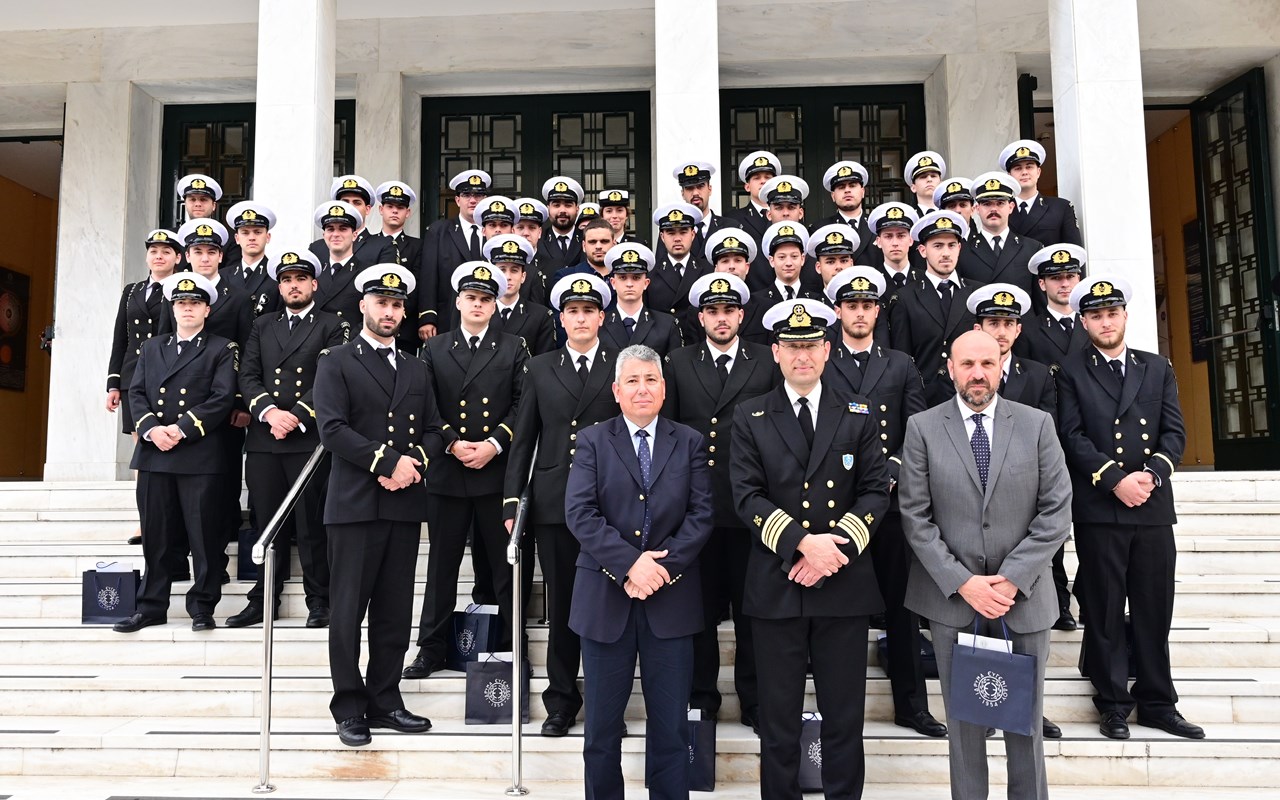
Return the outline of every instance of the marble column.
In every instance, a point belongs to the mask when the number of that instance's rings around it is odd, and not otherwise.
[[[271,257],[285,249],[304,247],[320,235],[311,218],[316,205],[324,199],[333,177],[336,0],[273,0],[259,3],[254,186],[254,198],[270,206],[279,217],[267,253]]]
[[[653,95],[655,207],[681,199],[678,183],[670,172],[684,161],[699,160],[716,166],[712,207],[718,211],[718,194],[726,179],[720,165],[721,137],[718,32],[718,12],[716,2],[689,2],[685,0],[656,0],[654,4],[655,80]]]
[[[372,182],[374,186],[386,180],[403,180],[416,188],[416,181],[403,174],[402,161],[402,129],[403,125],[401,76],[399,72],[375,72],[357,74],[355,143],[355,172]],[[369,219],[368,228],[373,232],[380,232],[380,219],[376,211]]]
[[[936,70],[925,82],[927,148],[941,153],[947,161],[949,175],[958,175],[970,178],[997,167],[998,155],[1005,145],[1019,137],[1016,56],[1012,53],[966,53],[945,54]]]
[[[1059,195],[1074,200],[1089,252],[1089,274],[1107,273],[1122,276],[1132,284],[1135,296],[1128,305],[1127,341],[1135,348],[1156,351],[1158,346],[1150,208],[1146,202],[1131,202],[1149,195],[1137,8],[1137,0],[1050,0],[1048,10]]]
[[[57,246],[55,328],[50,370],[49,415],[44,480],[111,480],[127,478],[132,442],[120,434],[120,417],[103,409],[113,326],[123,284],[146,277],[143,242],[157,220],[162,104],[128,81],[67,84]]]

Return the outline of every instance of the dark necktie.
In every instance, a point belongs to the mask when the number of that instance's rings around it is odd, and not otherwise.
[[[648,441],[649,433],[645,430],[641,429],[636,431],[635,435],[637,439],[637,455],[639,463],[642,481],[646,495],[644,503],[644,511],[641,541],[641,549],[647,549],[647,545],[651,527],[651,515],[648,496],[651,474],[651,451]]]
[[[845,220],[848,225],[852,228],[857,229],[859,225],[860,218],[849,218]]]
[[[808,404],[809,402],[807,397],[798,397],[799,409],[798,416],[799,424],[808,446],[811,450],[813,444],[814,436],[814,425],[812,415]]]
[[[864,369],[869,361],[869,351],[854,352],[852,356],[859,369]]]
[[[1119,359],[1108,359],[1108,365],[1115,374],[1118,381],[1123,385],[1124,378],[1123,365]]]
[[[477,226],[472,225],[470,233],[469,246],[471,258],[478,261],[481,257],[480,243]]]
[[[634,318],[624,317],[623,322],[629,340],[633,337],[636,324],[636,320]]]
[[[299,315],[294,314],[290,314],[288,320],[289,332],[292,333],[296,328],[300,318]]]
[[[1028,203],[1025,201],[1021,201],[1018,206],[1018,212],[1024,214],[1028,213]]]
[[[252,276],[254,271],[253,269],[243,266],[241,268],[241,278],[243,282],[247,284]]]
[[[996,258],[998,259],[1002,252],[1001,237],[998,235],[993,237],[993,252]]]
[[[696,236],[700,238],[705,238],[705,222],[700,222],[697,226],[697,232]]]
[[[512,310],[510,307],[501,309],[501,317],[504,323],[509,322]]]
[[[983,413],[974,413],[971,418],[975,424],[974,432],[971,438],[971,446],[984,493],[987,486],[991,455],[989,438],[983,423]]]
[[[580,379],[585,386],[589,373],[587,358],[585,355],[579,355],[577,359],[577,372]]]
[[[469,345],[470,351],[473,355],[477,352],[478,348],[479,341],[479,337],[474,335],[469,338]]]
[[[387,367],[393,380],[395,375],[396,369],[394,363],[394,357],[392,348],[388,347],[377,347],[375,351],[379,358]]]
[[[716,357],[716,369],[721,381],[722,385],[726,383],[729,376],[728,365],[731,357],[727,354],[722,354]]]
[[[145,304],[149,311],[154,312],[160,302],[161,296],[161,285],[158,281],[152,283],[146,297]]]
[[[1066,333],[1070,334],[1073,332],[1074,324],[1074,318],[1070,316],[1060,318],[1058,321],[1060,325]]]
[[[896,288],[901,289],[906,284],[906,276],[905,272],[893,274],[893,279]]]
[[[795,291],[791,285],[784,285],[786,296],[785,300],[791,300],[795,299]]]
[[[179,340],[176,345],[176,355],[181,356],[185,342]]]
[[[952,283],[948,280],[944,280],[939,283],[938,289],[940,293],[941,304],[944,314],[944,318],[949,317],[952,303]]]
[[[684,275],[685,267],[682,263],[676,262],[674,265],[677,272],[680,278],[682,279]]]
[[[569,236],[562,235],[557,237],[562,254],[567,254],[569,247]]]

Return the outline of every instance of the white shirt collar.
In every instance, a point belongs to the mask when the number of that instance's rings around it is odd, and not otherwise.
[[[722,352],[708,341],[705,345],[713,363],[721,355],[729,355],[729,366],[731,367],[738,357],[740,346],[740,337],[735,337],[728,350]]]
[[[930,271],[926,270],[925,275],[936,291],[940,291],[938,288],[943,279],[939,277]],[[950,281],[953,291],[960,288],[958,279],[953,271],[952,276],[944,280]]]
[[[767,216],[767,212],[768,206],[759,204],[752,200],[751,205],[757,213],[758,212],[761,216]]]
[[[820,404],[822,389],[822,385],[820,380],[809,393],[805,396],[808,401],[808,406],[816,425],[817,413]],[[800,396],[788,382],[784,381],[784,388],[789,399],[793,411],[798,415],[799,411],[798,400]]]
[[[359,335],[367,344],[375,349],[389,347],[391,351],[391,357],[393,361],[397,355],[395,344],[389,345],[383,344],[377,341],[370,336],[367,329],[362,329]]]
[[[221,277],[220,271],[214,273],[212,277],[208,279],[215,288],[220,285]]]
[[[286,313],[291,316],[295,316],[305,318],[315,308],[315,302],[314,300],[304,308],[295,312],[295,311],[286,308]]]
[[[778,290],[781,297],[786,298],[786,288],[789,284],[785,284],[780,280],[775,277],[775,285]],[[797,297],[799,296],[801,285],[799,280],[797,279],[796,283],[790,284],[793,294]]]
[[[589,371],[592,367],[600,346],[599,338],[597,338],[591,348],[585,353],[580,353],[572,348],[569,344],[566,343],[565,349],[571,363],[576,367],[579,356],[585,355],[587,359],[587,367]]]
[[[483,341],[486,337],[489,326],[487,325],[476,334],[469,334],[465,329],[459,326],[458,331],[465,341],[469,343],[470,339],[473,335],[479,337],[479,341]]]
[[[846,224],[851,224],[855,227],[857,227],[861,220],[862,215],[860,214],[853,216],[847,216],[841,211],[836,212]]]
[[[496,302],[497,308],[497,313],[501,313],[503,310],[510,309],[514,310],[520,302],[518,294],[517,297],[510,305],[504,304],[499,297]]]
[[[955,401],[960,409],[963,420],[970,421],[973,414],[980,413],[987,419],[989,423],[994,423],[995,419],[994,411],[1000,399],[998,394],[993,396],[991,403],[981,412],[976,412],[966,405],[961,397],[957,393]],[[989,424],[987,430],[989,437],[993,429]]]
[[[841,344],[847,352],[851,354],[864,353],[870,353],[875,345],[874,339],[868,339],[869,342],[865,349],[855,350],[850,347],[846,341],[844,341],[842,336],[841,340]]]
[[[1075,313],[1069,313],[1063,314],[1058,312],[1051,307],[1046,308],[1054,321],[1059,321],[1065,318],[1071,318],[1074,322]]]
[[[259,259],[251,264],[242,260],[241,265],[242,270],[247,271],[252,271],[257,269],[264,264],[265,256],[265,252]]]
[[[994,249],[994,236],[1001,236],[1001,244],[1002,248],[1008,245],[1011,237],[1011,230],[1007,227],[1002,231],[998,233],[991,233],[985,226],[979,225],[978,228],[981,234],[986,241],[988,245]]]
[[[644,430],[648,433],[648,437],[650,442],[650,452],[652,453],[656,439],[656,431],[658,420],[657,416],[647,425],[642,428],[623,415],[624,421],[628,429],[633,446],[638,452],[638,442],[636,438],[637,431]]]
[[[1034,206],[1039,196],[1039,192],[1037,191],[1028,198],[1017,198],[1015,203],[1018,207],[1025,203],[1029,211]]]
[[[1120,360],[1123,369],[1127,370],[1128,365],[1127,358],[1128,351],[1126,345],[1118,355],[1113,358],[1105,354],[1095,346],[1095,349],[1100,357],[1104,359],[1104,363],[1113,360]]]
[[[888,273],[890,277],[900,274],[909,277],[910,265],[910,261],[908,258],[901,269],[895,268],[887,259],[884,263],[885,271]]]
[[[1012,355],[1012,351],[1003,359],[1002,368],[1003,377],[1007,380],[1010,374],[1011,366],[1013,358]]]

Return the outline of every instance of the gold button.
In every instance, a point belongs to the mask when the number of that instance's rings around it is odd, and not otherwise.
[[[708,447],[708,452],[710,453],[714,453],[716,449],[714,445],[712,445]]]
[[[829,500],[827,504],[829,508],[834,508],[835,506],[835,501],[833,500]]]
[[[409,428],[407,432],[411,435],[415,433],[415,429],[413,428]]]
[[[276,368],[275,373],[276,374],[281,374],[282,371],[281,368]]]
[[[302,386],[303,384],[304,383],[300,380],[296,381],[296,383],[297,386]]]
[[[570,454],[571,456],[575,454],[576,452],[576,448],[571,448],[570,450]]]
[[[1144,448],[1144,454],[1149,455],[1151,455],[1151,450],[1148,448]]]
[[[882,447],[882,453],[887,454],[887,448]]]
[[[803,502],[802,500],[802,507],[806,509],[810,507],[810,504],[808,500],[804,500]]]
[[[301,374],[303,372],[303,368],[301,367],[299,367],[296,369],[297,373]]]
[[[488,433],[490,431],[490,427],[486,425],[482,429],[484,433]]]
[[[1115,419],[1113,424],[1118,425],[1120,424],[1120,420],[1118,419],[1119,418]]]
[[[138,319],[134,319],[134,323],[135,325],[140,324],[140,320]]]
[[[803,528],[807,529],[811,526],[808,520],[805,520],[801,523]]]
[[[571,433],[570,437],[569,437],[571,441],[576,441],[576,433]]]
[[[717,424],[718,420],[716,417],[712,417],[710,421],[711,424]]]
[[[810,486],[809,482],[804,482],[803,487],[806,490],[808,490]]]
[[[638,498],[639,500],[643,501],[645,500],[645,496],[642,494],[640,494]]]
[[[715,461],[713,460],[709,460],[708,462],[708,466],[710,467],[714,467],[715,465]]]
[[[1118,465],[1120,468],[1124,468],[1125,464],[1123,462],[1119,462]]]
[[[163,412],[157,412],[157,417],[159,418],[163,418],[164,416]]]
[[[160,400],[157,400],[158,405],[164,405],[164,400],[162,399],[158,399]]]
[[[387,445],[390,446],[394,446],[394,444],[392,440],[387,440]]]
[[[1145,433],[1144,432],[1141,436],[1141,438],[1145,441],[1150,439],[1149,434]]]
[[[394,414],[392,412],[388,412],[387,416],[389,419],[393,418]]]
[[[1140,419],[1140,424],[1144,426],[1147,425],[1147,420],[1145,419]]]
[[[490,403],[489,398],[485,397],[481,399],[483,404],[487,404]]]
[[[835,520],[829,520],[828,525],[829,528],[833,529],[836,527],[837,523]]]
[[[1121,447],[1117,447],[1114,451],[1118,454],[1122,454],[1123,452],[1123,448]]]
[[[180,407],[184,407],[185,405],[185,401],[181,401],[181,399],[178,403]]]
[[[577,425],[578,424],[576,419],[575,419],[571,421],[571,425],[572,427],[576,427]]]
[[[828,480],[826,484],[828,489],[829,488],[834,488],[835,484],[833,480]]]
[[[642,535],[641,531],[637,530],[634,533],[634,535],[638,537]]]
[[[490,415],[488,411],[484,411],[482,416],[488,418]]]
[[[883,404],[882,403],[878,409],[882,412],[886,412],[887,410],[887,406]]]
[[[461,407],[465,407],[466,405],[466,401],[464,400],[459,400],[459,406]]]
[[[883,440],[887,441],[888,437],[886,433],[882,433],[880,438]]]
[[[1122,438],[1122,433],[1120,432],[1116,432],[1115,435],[1115,439],[1119,440],[1120,439]]]
[[[465,420],[467,417],[465,412],[463,412],[459,414],[459,418]]]
[[[166,392],[166,388],[164,387],[160,387],[160,393],[162,394]]]
[[[187,389],[185,388],[181,388],[180,390],[180,394],[184,394],[185,395],[187,393]]]
[[[947,359],[948,355],[945,351],[941,353],[941,357],[945,359],[946,357]]]
[[[459,428],[459,432],[463,434],[467,433],[467,429],[465,426]]]
[[[710,431],[709,433],[709,437],[712,438],[716,438],[717,434],[716,431]]]
[[[271,396],[279,398],[280,394],[278,391],[273,391]]]
[[[390,432],[394,432],[394,427],[389,425],[387,429],[389,433]]]
[[[281,384],[281,380],[279,379],[275,379],[274,382],[275,385],[279,385]]]
[[[411,421],[415,420],[415,416],[413,414],[409,414],[407,418]]]

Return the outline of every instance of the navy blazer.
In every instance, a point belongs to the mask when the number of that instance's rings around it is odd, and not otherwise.
[[[642,602],[654,635],[663,639],[693,635],[704,628],[698,556],[713,528],[711,486],[702,434],[688,427],[659,416],[653,443],[650,485],[646,488],[641,479],[639,463],[625,419],[621,414],[581,432],[565,492],[566,523],[580,544],[569,625],[580,636],[604,643],[616,642],[622,634],[632,602]],[[639,559],[646,495],[651,521],[647,550],[667,550],[669,555],[659,560],[671,576],[671,582],[643,601],[632,600],[623,588],[629,568]]]

